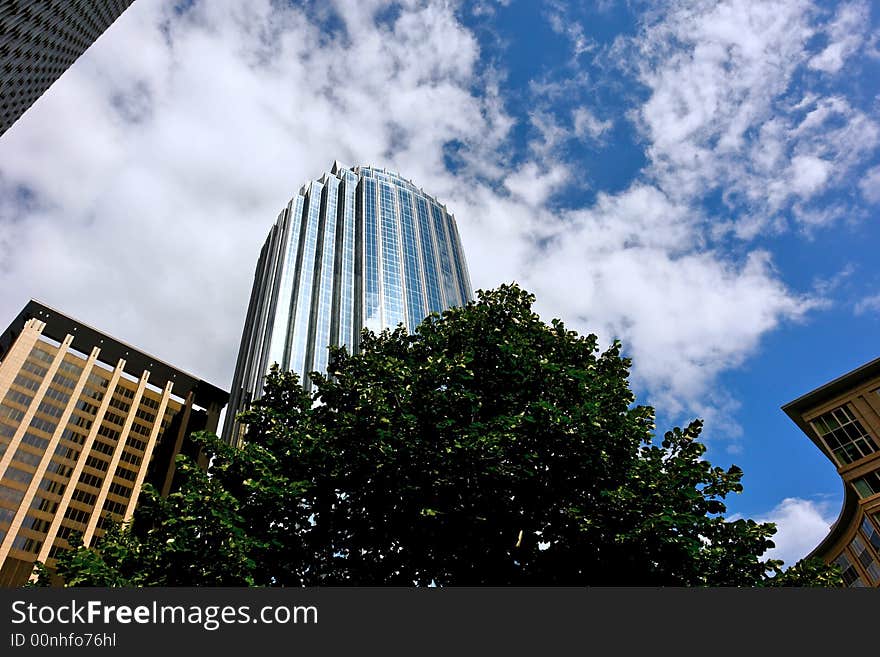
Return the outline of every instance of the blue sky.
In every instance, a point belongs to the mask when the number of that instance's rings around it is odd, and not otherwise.
[[[838,513],[843,490],[833,467],[781,411],[780,405],[875,357],[880,317],[880,273],[875,263],[880,234],[880,12],[866,0],[841,2],[710,0],[686,2],[380,1],[300,3],[225,0],[170,2],[139,0],[0,140],[0,314],[10,318],[33,296],[220,385],[229,385],[256,258],[270,224],[303,182],[328,170],[333,161],[390,167],[443,200],[456,216],[475,287],[488,288],[515,279],[538,296],[538,312],[607,341],[619,337],[634,360],[633,383],[640,401],[657,406],[659,430],[702,416],[710,461],[743,467],[746,491],[730,500],[730,512],[779,522],[778,555],[790,562],[813,548]]]

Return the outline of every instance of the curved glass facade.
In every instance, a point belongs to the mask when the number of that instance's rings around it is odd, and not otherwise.
[[[411,333],[428,314],[468,302],[472,297],[469,276],[454,217],[433,197],[393,172],[367,166],[346,168],[335,162],[330,172],[306,184],[281,213],[266,240],[258,262],[226,416],[232,418],[262,393],[262,380],[273,363],[298,373],[308,387],[308,372],[326,370],[329,345],[342,345],[356,353],[362,327],[376,331],[403,323]],[[238,430],[228,418],[224,428],[224,439],[235,443]]]

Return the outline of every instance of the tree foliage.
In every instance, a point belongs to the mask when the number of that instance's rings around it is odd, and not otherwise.
[[[742,490],[740,468],[719,468],[704,460],[700,421],[665,433],[659,444],[654,441],[654,409],[636,404],[628,382],[629,362],[618,343],[601,352],[595,335],[581,336],[554,319],[548,326],[532,310],[533,297],[513,284],[478,294],[478,301],[430,317],[411,336],[402,328],[363,336],[360,354],[332,349],[328,376],[314,375],[314,393],[306,394],[294,374],[272,370],[263,396],[244,417],[249,427],[244,447],[235,450],[206,433],[197,437],[212,460],[207,474],[182,458],[183,487],[165,499],[147,487],[131,525],[111,531],[94,549],[82,548],[60,555],[58,572],[69,585],[602,585],[685,586],[838,585],[839,573],[816,562],[783,572],[779,561],[761,560],[775,530],[773,524],[725,519],[725,496]]]

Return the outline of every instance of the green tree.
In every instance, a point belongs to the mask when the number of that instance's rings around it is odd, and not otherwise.
[[[178,461],[183,483],[178,490],[163,498],[153,486],[144,486],[133,523],[127,525],[111,524],[95,550],[82,547],[81,535],[73,535],[70,540],[73,549],[59,554],[57,572],[63,579],[66,586],[209,586],[213,585],[244,586],[256,584],[251,574],[255,564],[250,554],[255,544],[245,529],[248,521],[238,512],[239,502],[223,488],[219,479],[211,477],[188,458],[182,456]],[[47,586],[54,581],[53,574],[40,564],[38,585]],[[218,439],[205,435],[203,439],[214,444]]]
[[[675,585],[684,586],[837,585],[840,574],[816,562],[783,572],[780,562],[759,558],[772,544],[773,524],[724,518],[726,495],[742,490],[740,468],[718,468],[703,459],[700,421],[666,432],[659,445],[654,442],[654,410],[636,404],[628,383],[629,362],[617,342],[602,353],[594,335],[581,336],[556,320],[546,325],[532,310],[533,297],[513,284],[479,294],[477,302],[430,317],[410,336],[404,329],[364,335],[360,354],[332,350],[328,376],[313,375],[315,393],[306,394],[293,374],[272,370],[263,396],[244,417],[249,429],[243,449],[232,449],[208,434],[197,437],[212,460],[207,475],[183,459],[183,487],[166,500],[147,488],[131,525],[111,531],[94,549],[81,548],[60,556],[58,572],[70,584],[119,585],[367,585]]]

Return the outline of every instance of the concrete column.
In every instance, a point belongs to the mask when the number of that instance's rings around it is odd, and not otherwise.
[[[173,381],[168,381],[163,392],[159,407],[156,412],[156,419],[153,425],[144,454],[142,463],[137,475],[132,494],[123,518],[123,522],[127,522],[132,518],[148,469],[149,465],[162,425],[167,406],[171,393],[173,385]]]
[[[180,425],[171,457],[171,461],[161,491],[163,497],[167,496],[170,492],[176,470],[175,460],[181,449],[186,435],[191,415],[193,400],[193,393],[191,390],[186,397]]]
[[[100,350],[96,347],[92,351],[58,422],[57,426],[31,480],[18,510],[11,523],[5,539],[0,546],[0,564],[5,562],[14,541],[25,519],[66,427],[72,413],[78,402],[85,384]]]
[[[143,371],[137,389],[133,398],[121,433],[119,437],[107,471],[107,476],[105,476],[97,499],[94,504],[94,510],[91,515],[83,536],[84,545],[90,545],[100,518],[100,514],[112,483],[113,477],[130,433],[131,427],[149,377],[149,371]],[[147,464],[142,462],[141,469],[145,468]]]
[[[94,443],[98,431],[102,423],[114,391],[125,366],[125,359],[120,359],[114,370],[103,399],[96,414],[95,419],[84,443],[78,460],[71,475],[55,515],[37,559],[42,562],[46,561],[72,497],[86,461]]]
[[[0,364],[0,402],[4,399],[14,379],[17,375],[45,327],[45,323],[37,319],[30,319],[24,325],[22,332],[16,339],[6,357]]]
[[[67,335],[57,352],[32,400],[13,437],[6,451],[0,459],[0,480],[4,475],[14,454],[21,442],[23,436],[29,427],[34,415],[61,363],[73,338],[71,335]]]

